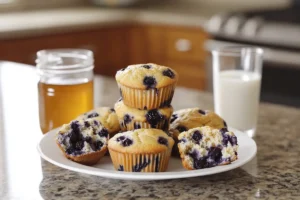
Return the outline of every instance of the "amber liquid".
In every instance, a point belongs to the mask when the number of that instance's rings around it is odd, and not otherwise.
[[[65,85],[59,85],[47,84],[39,82],[38,84],[39,96],[39,109],[40,125],[41,129],[44,134],[50,130],[57,127],[69,122],[81,114],[92,109],[93,107],[93,81],[81,84]]]

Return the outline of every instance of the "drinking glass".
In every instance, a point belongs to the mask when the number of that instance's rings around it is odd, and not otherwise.
[[[226,121],[228,126],[235,128],[247,133],[251,138],[255,135],[257,120],[260,94],[262,71],[263,51],[261,48],[253,47],[245,47],[237,46],[235,47],[226,47],[212,51],[213,65],[213,79],[214,101],[215,112],[221,116]]]
[[[42,50],[37,52],[37,58],[36,62],[37,66],[37,70],[40,78],[38,83],[39,103],[39,111],[40,125],[41,129],[44,134],[48,131],[72,120],[81,114],[92,109],[94,104],[93,99],[93,71],[94,65],[93,52],[88,50],[80,49],[54,49],[52,50]]]

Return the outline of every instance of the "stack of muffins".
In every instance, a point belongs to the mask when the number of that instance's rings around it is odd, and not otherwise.
[[[126,68],[119,70],[116,75],[116,79],[120,90],[121,98],[115,105],[116,112],[120,121],[121,129],[125,131],[142,128],[154,128],[168,131],[169,127],[170,118],[173,112],[173,109],[171,103],[178,78],[177,73],[170,68],[153,64],[140,64],[138,65],[131,65]]]
[[[98,162],[105,154],[108,150],[115,169],[119,171],[138,172],[162,172],[167,170],[168,165],[173,147],[173,155],[181,158],[183,166],[188,170],[199,169],[221,165],[228,164],[237,159],[237,152],[238,146],[236,137],[232,132],[228,131],[226,122],[214,112],[197,108],[190,108],[179,110],[173,113],[173,109],[171,103],[178,78],[178,74],[173,70],[167,67],[154,64],[139,64],[137,65],[131,65],[126,68],[119,70],[116,74],[116,78],[120,91],[121,98],[115,104],[114,108],[101,107],[86,113],[60,128],[57,134],[57,144],[64,153],[66,157],[81,164],[92,165]]]
[[[120,122],[121,130],[126,132],[118,134],[109,141],[108,147],[113,162],[116,169],[127,171],[141,171],[148,172],[165,171],[167,167],[169,159],[174,142],[172,138],[167,135],[173,110],[171,103],[178,78],[177,72],[167,67],[154,64],[139,64],[137,65],[131,65],[126,68],[119,70],[116,75],[116,80],[120,89],[121,98],[115,105],[115,110]]]

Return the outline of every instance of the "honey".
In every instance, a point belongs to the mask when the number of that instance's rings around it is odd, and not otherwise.
[[[74,119],[79,115],[93,108],[93,81],[88,81],[90,82],[78,84],[60,85],[48,84],[41,82],[38,83],[39,97],[39,109],[40,125],[41,129],[44,134],[54,128],[61,126],[61,125],[69,122]]]

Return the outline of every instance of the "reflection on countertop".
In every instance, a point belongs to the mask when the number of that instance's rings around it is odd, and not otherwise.
[[[34,68],[14,63],[0,63],[0,199],[119,199],[150,199],[154,198],[171,199],[222,199],[253,199],[258,198],[275,199],[297,199],[300,195],[300,174],[299,161],[300,147],[299,126],[300,113],[299,109],[271,104],[260,104],[256,142],[258,146],[258,154],[253,160],[242,167],[234,170],[210,176],[178,180],[156,181],[131,181],[115,180],[87,175],[66,170],[55,166],[40,158],[36,150],[36,146],[43,133],[39,130],[37,96],[37,77]],[[211,94],[179,87],[175,93],[173,104],[175,110],[188,107],[200,107],[204,109],[212,109],[212,98]],[[95,83],[96,106],[112,106],[120,96],[114,79],[108,77],[96,76]]]

